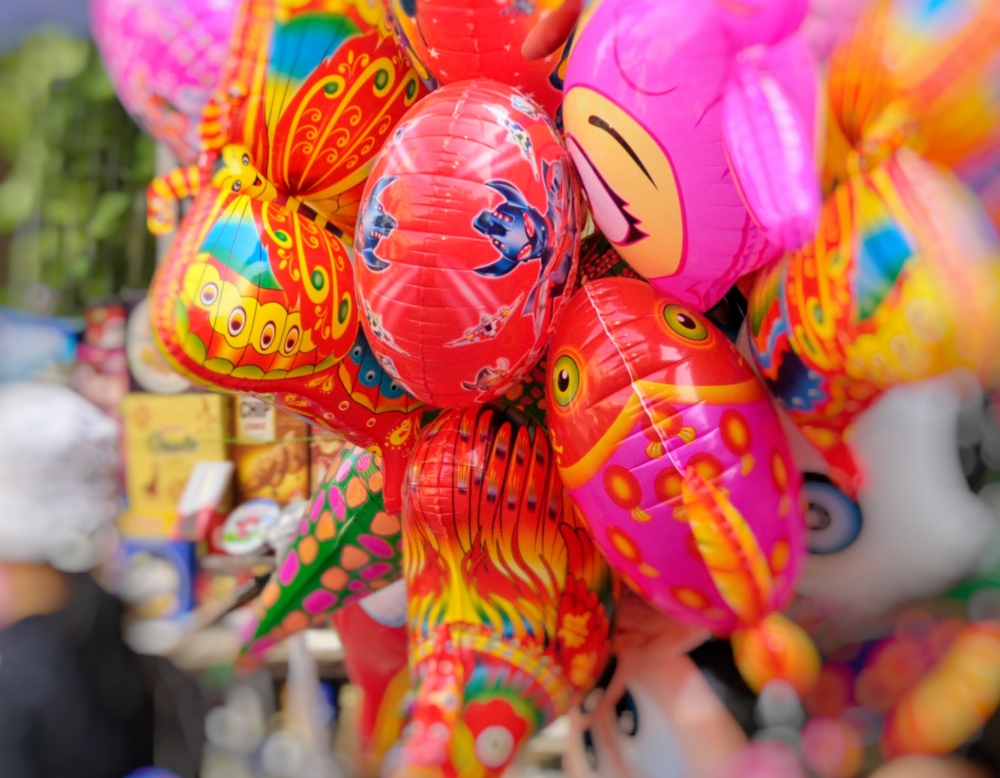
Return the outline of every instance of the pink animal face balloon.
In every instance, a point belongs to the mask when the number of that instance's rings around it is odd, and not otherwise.
[[[782,249],[795,248],[812,236],[819,205],[819,187],[813,156],[816,91],[815,65],[804,39],[792,34],[805,14],[805,0],[728,0],[603,0],[595,10],[586,12],[568,63],[563,114],[568,145],[584,182],[597,225],[634,269],[683,303],[703,311],[715,304],[739,277],[764,263]]]
[[[122,104],[153,137],[165,143],[182,163],[191,164],[196,161],[200,149],[199,128],[202,112],[218,79],[229,45],[229,38],[238,4],[237,0],[93,0],[91,8],[92,26],[99,51]]]

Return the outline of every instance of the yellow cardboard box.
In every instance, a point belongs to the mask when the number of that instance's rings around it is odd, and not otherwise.
[[[236,441],[232,455],[236,466],[237,493],[241,502],[257,498],[273,499],[282,505],[307,499],[309,495],[309,461],[308,426],[305,421],[282,411],[253,397],[241,395],[236,400],[234,429]]]
[[[150,534],[156,526],[162,527],[153,534],[170,533],[176,521],[176,508],[192,470],[199,461],[228,461],[231,430],[232,397],[218,394],[182,394],[174,396],[133,393],[125,397],[122,407],[124,422],[126,458],[126,490],[129,501],[129,513],[133,526],[148,528],[140,534]],[[127,527],[123,526],[121,531],[132,534]]]

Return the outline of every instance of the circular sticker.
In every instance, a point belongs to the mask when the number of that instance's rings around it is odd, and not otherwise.
[[[280,512],[280,506],[273,500],[260,498],[251,500],[241,505],[230,513],[223,526],[221,544],[222,550],[231,555],[238,556],[251,554],[262,550],[267,545],[271,529],[277,522]]]
[[[126,337],[126,350],[128,366],[134,380],[146,391],[157,394],[174,394],[182,392],[190,388],[192,383],[174,370],[155,342],[151,328],[148,298],[141,301],[134,309],[128,319]]]

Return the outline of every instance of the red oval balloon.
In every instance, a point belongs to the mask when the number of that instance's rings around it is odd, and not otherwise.
[[[539,359],[575,280],[581,229],[580,188],[566,150],[548,117],[531,101],[515,89],[488,80],[447,86],[416,105],[406,116],[377,159],[364,194],[355,240],[357,288],[365,333],[381,364],[417,398],[438,407],[465,407],[495,399],[524,377]]]

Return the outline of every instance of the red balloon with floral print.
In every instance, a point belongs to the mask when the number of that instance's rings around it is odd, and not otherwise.
[[[514,89],[495,82],[475,81],[446,87],[428,97],[409,112],[381,152],[364,193],[355,241],[357,291],[363,326],[379,362],[410,394],[431,405],[449,408],[465,407],[497,398],[524,377],[539,360],[574,282],[579,252],[582,210],[579,185],[568,155],[550,120],[533,102]]]

